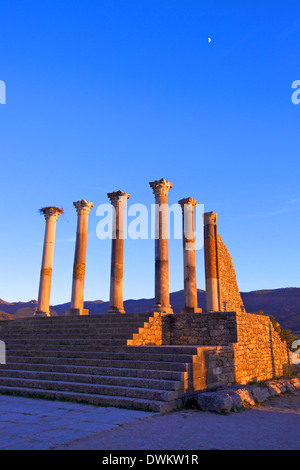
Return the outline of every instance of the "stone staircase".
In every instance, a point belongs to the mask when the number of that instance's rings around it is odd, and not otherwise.
[[[0,365],[0,393],[5,394],[62,400],[66,400],[105,406],[112,406],[153,411],[161,413],[165,413],[181,405],[189,387],[189,379],[192,375],[197,361],[198,346],[127,346],[127,341],[149,320],[149,314],[113,314],[76,317],[29,318],[0,323],[0,340],[5,341],[6,347],[6,365]]]

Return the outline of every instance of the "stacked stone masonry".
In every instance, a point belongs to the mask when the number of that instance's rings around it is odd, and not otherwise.
[[[236,313],[238,342],[234,344],[235,360],[235,371],[237,383],[245,384],[250,381],[260,381],[267,380],[271,378],[280,377],[288,373],[291,367],[291,355],[288,349],[286,342],[283,342],[278,334],[274,329],[269,317],[260,315]]]
[[[196,374],[199,380],[201,375],[203,381],[203,370],[206,371],[204,375],[207,387],[237,383],[244,384],[254,381],[261,381],[283,376],[291,370],[291,353],[288,349],[286,342],[281,341],[280,337],[273,327],[269,317],[260,315],[238,312],[215,312],[217,313],[184,314],[162,315],[158,313],[126,343],[130,346],[163,345],[198,346],[201,351],[202,374]]]

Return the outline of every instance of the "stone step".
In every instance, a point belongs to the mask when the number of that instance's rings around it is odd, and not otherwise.
[[[122,359],[118,360],[106,359],[108,360],[72,358],[56,357],[36,357],[34,356],[28,357],[20,355],[18,356],[12,356],[8,355],[6,359],[8,364],[13,363],[40,364],[66,365],[77,366],[98,367],[121,368],[150,369],[148,370],[186,371],[187,364],[183,362],[179,363],[174,361],[170,362],[162,361],[156,361],[126,360]]]
[[[16,338],[5,338],[0,335],[0,338],[5,341],[6,345],[14,345],[18,346],[24,344],[33,345],[37,345],[35,346],[46,344],[50,346],[51,344],[58,345],[66,344],[72,345],[76,345],[93,344],[100,344],[106,341],[111,341],[120,342],[126,345],[128,336],[131,340],[130,335],[122,335],[116,334],[115,337],[111,337],[103,335],[98,337],[81,339],[77,340],[66,336],[66,337],[43,339],[37,338],[35,337],[29,338],[26,336],[20,339]]]
[[[72,317],[63,315],[46,317],[29,317],[16,319],[19,321],[32,322],[38,321],[51,323],[49,322],[78,321],[83,321],[83,322],[87,321],[98,320],[108,318],[114,321],[118,321],[127,318],[133,319],[134,318],[140,318],[146,316],[150,316],[153,314],[150,312],[136,312],[134,313],[127,313],[123,314],[119,313],[114,313],[112,314],[108,313],[94,314],[86,316],[74,316]]]
[[[101,328],[85,329],[78,329],[78,331],[68,330],[67,332],[65,329],[57,330],[38,330],[18,331],[14,330],[10,331],[0,331],[1,338],[13,338],[20,339],[24,337],[35,338],[37,335],[42,338],[58,338],[67,336],[73,338],[78,338],[92,337],[113,336],[117,333],[117,334],[125,335],[132,334],[132,332],[138,331],[142,326],[138,325],[134,328],[130,327],[118,328],[116,333],[116,329],[111,328],[99,329]]]
[[[129,352],[131,347],[128,347],[128,351],[124,352],[108,352],[86,351],[78,350],[80,351],[68,350],[64,349],[60,350],[52,350],[46,349],[45,351],[36,349],[31,349],[27,350],[21,349],[7,350],[7,359],[10,357],[15,357],[19,356],[23,358],[30,357],[39,357],[73,359],[81,359],[108,360],[114,361],[119,360],[125,360],[134,362],[139,361],[164,362],[189,363],[193,361],[193,356],[188,354],[176,354],[164,352],[160,353],[152,352],[154,353],[140,352]]]
[[[121,340],[105,340],[107,341],[96,342],[95,347],[97,348],[99,347],[103,348],[103,351],[107,350],[108,351],[113,351],[123,347],[126,347],[127,343],[127,341]],[[5,342],[7,349],[7,351],[11,350],[11,351],[20,349],[19,345],[13,346],[11,347],[9,343]],[[36,349],[34,348],[40,349],[41,344],[34,345],[36,344],[31,344],[31,349]],[[57,343],[55,344],[60,345],[62,346],[66,344],[62,342],[60,343],[61,344]],[[26,343],[24,349],[28,349],[28,345]],[[74,350],[77,350],[77,346],[75,344]],[[92,345],[91,344],[90,350],[94,349]],[[47,346],[45,342],[45,346]]]
[[[126,335],[122,336],[123,335],[110,336],[98,335],[100,336],[95,335],[90,337],[88,335],[80,337],[79,336],[75,337],[70,336],[50,337],[41,337],[38,335],[29,336],[25,335],[21,335],[17,337],[8,336],[4,336],[0,334],[0,339],[6,343],[7,345],[12,344],[50,344],[84,344],[88,342],[93,341],[96,343],[111,344],[115,343],[126,344],[128,339],[131,340],[134,333],[132,331]]]
[[[181,400],[193,387],[192,382],[200,370],[197,362],[198,346],[127,346],[127,341],[148,321],[151,314],[116,314],[73,318],[69,317],[34,318],[18,320],[0,326],[0,340],[4,340],[6,345],[6,364],[0,368],[0,393],[83,402],[106,406],[120,406],[128,408],[145,409],[162,413],[181,405]]]
[[[116,332],[116,328],[104,325],[102,328],[97,325],[96,324],[94,328],[67,328],[67,327],[59,329],[60,328],[46,329],[33,328],[23,329],[13,329],[11,330],[2,328],[0,331],[0,336],[14,336],[18,337],[23,336],[31,336],[40,335],[45,337],[55,335],[59,336],[68,334],[72,336],[83,337],[87,335],[114,335]],[[144,327],[145,322],[135,324],[120,326],[117,330],[119,334],[126,334],[134,332],[138,332],[139,329]]]
[[[132,338],[132,335],[139,332],[140,329],[143,328],[144,324],[139,324],[139,325],[128,327],[127,325],[125,328],[109,329],[105,328],[101,329],[96,327],[92,329],[86,330],[81,330],[73,332],[67,328],[60,330],[62,331],[56,330],[51,331],[43,330],[45,331],[38,330],[18,331],[14,330],[10,331],[5,330],[0,330],[0,336],[2,340],[11,338],[18,339],[26,338],[27,337],[31,339],[38,337],[42,339],[52,338],[57,339],[66,337],[73,338],[87,338],[91,337],[100,338],[113,338],[116,336],[126,337]]]
[[[121,397],[147,399],[145,400],[166,401],[172,401],[178,399],[178,394],[176,391],[172,391],[134,387],[93,384],[89,384],[78,382],[57,381],[32,379],[18,378],[6,378],[0,377],[0,386],[8,386],[25,388],[36,389],[50,390],[71,392],[88,394],[105,395]]]
[[[68,322],[62,323],[46,324],[46,325],[37,323],[25,324],[19,324],[15,321],[10,323],[2,326],[2,322],[0,323],[2,330],[29,331],[35,330],[44,331],[61,331],[67,328],[73,331],[83,330],[87,331],[91,330],[95,328],[100,329],[108,328],[113,330],[115,323],[111,321],[94,322],[84,323]],[[139,319],[122,321],[117,323],[120,328],[126,328],[126,326],[130,327],[143,324],[149,321],[148,317]]]
[[[139,378],[135,377],[106,375],[90,374],[83,374],[77,373],[73,374],[69,372],[67,373],[43,372],[9,369],[3,370],[1,367],[0,372],[0,377],[3,378],[29,379],[33,381],[40,380],[38,381],[79,382],[83,384],[111,385],[113,386],[130,387],[164,390],[170,391],[179,390],[184,386],[179,381],[171,380],[166,380],[152,379],[147,377]]]
[[[185,372],[181,371],[165,370],[132,369],[105,367],[96,367],[82,366],[45,364],[29,363],[10,363],[5,365],[1,365],[0,372],[8,370],[21,372],[22,371],[30,371],[50,373],[77,374],[91,375],[110,376],[132,377],[165,380],[173,380],[180,381],[184,380]]]
[[[18,322],[16,320],[6,324],[1,323],[1,328],[7,330],[25,331],[29,331],[33,329],[38,330],[43,330],[48,331],[51,329],[55,329],[60,330],[67,327],[73,330],[84,329],[88,330],[96,327],[101,328],[105,327],[112,328],[116,324],[113,320],[91,321],[85,322],[69,321],[52,323],[41,323],[35,321],[31,323],[26,323]],[[122,321],[116,322],[121,327],[126,327],[126,325],[132,326],[145,323],[149,321],[149,317],[148,316],[137,319],[127,319],[127,318]]]
[[[99,352],[116,353],[147,354],[158,354],[193,355],[197,355],[199,351],[204,346],[184,346],[176,345],[172,346],[168,345],[164,346],[128,346],[123,344],[118,346],[112,345],[102,345],[102,344],[94,341],[90,342],[85,340],[79,340],[82,341],[86,341],[86,344],[82,344],[82,346],[93,346],[95,345],[100,349],[94,350],[92,347],[91,351]],[[52,343],[30,343],[32,347],[30,348],[33,350],[47,349],[48,345],[52,347]],[[68,340],[62,344],[58,343],[53,344],[57,346],[75,347],[74,352],[77,348],[77,346],[81,346],[76,343],[74,345],[72,341],[68,344]],[[9,350],[13,351],[13,343],[5,343],[9,346]],[[18,350],[21,343],[18,343],[16,348]]]
[[[168,354],[173,356],[184,355],[197,355],[198,351],[198,347],[171,347],[167,346],[163,347],[154,347],[132,346],[127,346],[126,343],[122,343],[114,342],[110,344],[106,344],[102,342],[96,341],[83,340],[75,344],[71,341],[67,340],[63,342],[31,342],[24,341],[24,343],[6,342],[6,349],[7,353],[12,353],[15,351],[32,351],[47,352],[52,351],[57,352],[61,351],[78,353],[76,352],[102,353],[121,354],[151,354],[152,358],[154,354],[164,355]]]
[[[31,345],[31,349],[35,348],[39,349],[44,346],[50,349],[54,346],[74,346],[75,350],[79,347],[97,347],[110,348],[110,350],[114,350],[114,349],[127,346],[127,339],[110,339],[102,340],[80,340],[76,342],[66,338],[66,339],[57,340],[49,341],[45,340],[40,341],[38,340],[34,341],[26,340],[13,340],[13,341],[2,339],[5,342],[7,350],[20,349],[23,345],[25,350]]]
[[[25,318],[18,318],[11,322],[0,322],[5,327],[14,325],[15,328],[38,327],[50,327],[56,326],[58,327],[66,325],[75,326],[86,326],[91,327],[91,325],[108,323],[113,324],[124,324],[131,322],[147,321],[154,314],[150,313],[144,314],[115,314],[111,315],[107,314],[72,317],[60,316],[62,317],[55,317],[39,318],[35,317]]]
[[[71,392],[52,390],[34,389],[21,387],[0,385],[0,394],[29,397],[34,398],[67,401],[89,404],[99,406],[113,406],[123,408],[156,412],[162,414],[168,413],[177,406],[177,402],[165,402],[150,400],[145,400],[137,398],[133,398],[109,396],[108,395],[104,396],[91,394],[86,394]]]

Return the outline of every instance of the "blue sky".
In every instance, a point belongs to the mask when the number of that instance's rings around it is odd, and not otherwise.
[[[57,224],[51,304],[70,301],[76,224],[76,214],[72,202],[84,198],[95,203],[89,221],[85,298],[108,300],[110,268],[110,240],[101,241],[96,236],[96,206],[107,202],[106,193],[120,189],[132,195],[128,204],[143,203],[150,207],[154,201],[149,182],[164,177],[175,184],[169,194],[170,204],[190,195],[204,205],[205,210],[218,212],[219,232],[233,257],[240,289],[244,291],[268,288],[299,287],[300,178],[300,107],[291,103],[292,81],[300,79],[299,55],[300,47],[300,1],[284,1],[118,0],[27,0],[2,0],[0,23],[0,79],[6,83],[6,105],[0,105],[1,207],[0,258],[0,297],[8,301],[37,299],[45,220],[37,213],[40,207],[48,205],[64,206],[65,215]],[[154,240],[127,240],[125,245],[124,298],[152,297],[154,293]],[[183,289],[182,246],[181,240],[170,240],[170,291]],[[204,253],[201,249],[197,253],[198,288],[204,288]]]

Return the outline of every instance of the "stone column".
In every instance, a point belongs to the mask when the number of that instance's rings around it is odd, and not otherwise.
[[[208,312],[220,311],[219,280],[218,258],[217,235],[217,214],[213,212],[204,213],[204,243],[205,265],[206,293],[206,306]]]
[[[109,313],[119,313],[124,314],[125,312],[123,305],[123,270],[124,248],[124,211],[127,200],[131,196],[119,190],[119,191],[106,194],[109,198],[114,209],[113,214],[113,228],[112,241],[111,264],[110,296]]]
[[[92,203],[83,199],[83,200],[72,203],[75,207],[78,216],[77,221],[77,225],[76,240],[74,261],[72,289],[71,304],[70,309],[66,309],[66,316],[88,315],[89,311],[84,308],[84,288],[85,276],[86,254],[87,245],[88,225],[88,218],[90,211],[94,205],[94,203]]]
[[[155,237],[155,304],[153,307],[153,312],[158,312],[164,314],[174,313],[170,304],[169,281],[169,265],[168,242],[168,207],[167,200],[169,191],[174,184],[162,179],[149,183],[155,196],[156,206],[155,229],[156,232]]]
[[[178,202],[181,206],[183,214],[183,250],[184,272],[184,309],[181,309],[181,313],[199,313],[203,310],[198,308],[197,290],[196,269],[195,242],[194,215],[194,211],[197,201],[190,197],[181,200]]]
[[[56,227],[56,223],[59,216],[64,210],[54,207],[46,207],[39,210],[44,215],[46,222],[43,252],[41,269],[40,280],[37,309],[35,313],[35,317],[45,317],[50,316],[50,297],[52,274],[54,250]]]

